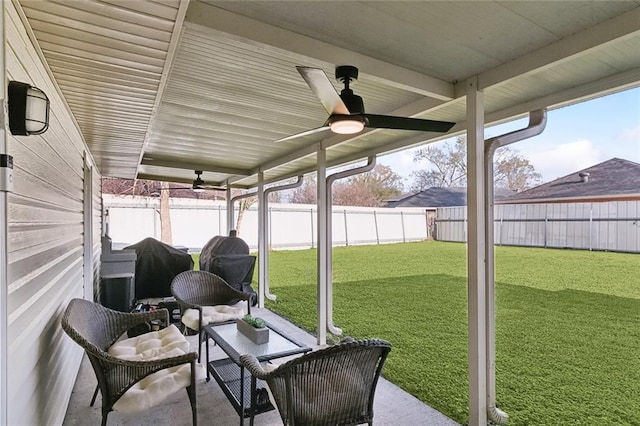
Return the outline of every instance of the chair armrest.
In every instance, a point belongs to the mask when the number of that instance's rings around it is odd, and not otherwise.
[[[264,380],[272,375],[272,373],[278,369],[268,372],[264,370],[255,356],[248,354],[246,354],[241,356],[239,360],[244,367],[254,376],[259,379]]]
[[[202,309],[202,306],[198,304],[192,303],[184,300],[174,295],[174,297],[180,306],[181,310],[183,311],[187,309]]]
[[[164,322],[165,326],[170,324],[169,319],[169,314],[168,310],[163,308],[155,311],[132,313],[118,312],[106,321],[108,325],[105,331],[109,337],[109,343],[107,347],[111,346],[120,336],[135,326],[149,322],[153,320],[160,320]]]

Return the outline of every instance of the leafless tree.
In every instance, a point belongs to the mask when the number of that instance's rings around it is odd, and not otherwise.
[[[415,152],[414,157],[415,162],[427,160],[433,168],[412,172],[412,179],[411,190],[415,192],[421,191],[430,187],[445,187],[466,186],[466,136],[458,136],[453,144],[447,142],[441,148],[429,146]],[[535,171],[534,166],[523,156],[509,147],[504,147],[497,150],[494,156],[494,178],[496,187],[521,191],[541,183],[541,175]]]
[[[369,206],[380,206],[388,199],[398,195],[402,192],[402,178],[387,166],[379,164],[370,172],[365,173],[353,176],[344,180],[336,182],[332,190],[332,202],[336,205]],[[307,176],[302,186],[294,190],[290,198],[291,202],[295,203],[316,204],[317,188],[314,176]]]

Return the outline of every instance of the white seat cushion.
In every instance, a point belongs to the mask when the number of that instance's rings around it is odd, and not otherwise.
[[[119,341],[115,343],[108,349],[108,353],[113,356],[121,359],[132,360],[150,360],[171,357],[181,355],[189,352],[190,348],[189,343],[175,325],[171,325],[161,330],[150,332],[137,336]]]
[[[150,375],[133,385],[113,406],[114,410],[125,413],[131,413],[146,410],[158,404],[171,395],[181,389],[188,387],[191,381],[189,364],[182,365],[161,370]],[[108,349],[109,354],[120,359],[146,361],[167,358],[182,355],[188,353],[190,349],[188,341],[173,324],[166,328],[117,342]],[[196,364],[196,380],[202,380],[205,375],[204,367],[200,364]]]
[[[203,324],[222,322],[241,318],[245,315],[244,308],[225,305],[217,305],[215,306],[203,306]],[[198,331],[200,327],[198,323],[199,319],[198,309],[187,309],[182,317],[182,323],[190,329]]]

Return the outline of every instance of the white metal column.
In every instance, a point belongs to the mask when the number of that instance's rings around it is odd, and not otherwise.
[[[6,101],[5,97],[7,84],[5,54],[6,45],[5,16],[5,1],[1,3],[0,24],[0,114],[0,155],[4,164],[0,169],[0,303],[0,425],[4,426],[8,424],[8,366],[7,362],[8,352],[8,224],[8,193],[12,188],[12,159],[7,155],[8,147],[6,128]]]
[[[267,236],[268,230],[267,221],[268,207],[265,201],[264,184],[264,173],[259,170],[258,175],[257,195],[258,199],[258,262],[259,266],[258,281],[258,307],[263,308],[265,300],[265,285],[267,272],[268,242]]]
[[[93,170],[85,152],[84,158],[83,193],[83,243],[84,247],[83,254],[83,262],[84,286],[83,297],[88,300],[94,301],[93,264]]]
[[[487,383],[486,376],[487,366],[486,349],[487,345],[486,326],[486,263],[484,239],[485,234],[484,152],[484,103],[483,92],[478,90],[477,76],[466,81],[467,120],[467,181],[468,237],[467,255],[468,259],[468,312],[469,366],[469,426],[487,426]]]
[[[234,229],[234,201],[231,196],[231,187],[227,184],[226,193],[226,220],[227,226],[226,233],[227,237],[232,229]]]
[[[317,317],[318,323],[317,338],[317,342],[320,346],[326,344],[327,330],[327,304],[326,295],[329,270],[327,255],[327,245],[328,211],[326,203],[326,151],[321,147],[317,153],[317,235],[318,239],[317,248]]]

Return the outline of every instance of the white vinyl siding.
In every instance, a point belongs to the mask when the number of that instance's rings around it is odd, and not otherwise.
[[[8,78],[37,86],[47,94],[51,102],[50,129],[41,136],[19,137],[8,136],[8,152],[14,159],[14,191],[9,195],[8,288],[8,421],[10,425],[53,425],[62,423],[82,356],[82,350],[66,336],[60,326],[60,316],[70,299],[83,296],[83,158],[86,147],[75,123],[31,40],[15,3],[9,1],[4,3],[6,9],[7,65]],[[100,213],[92,213],[96,216],[91,233],[97,234],[93,273],[98,268],[101,219]],[[94,191],[93,210],[101,210],[99,185]],[[101,179],[96,173],[94,178],[98,183]]]

